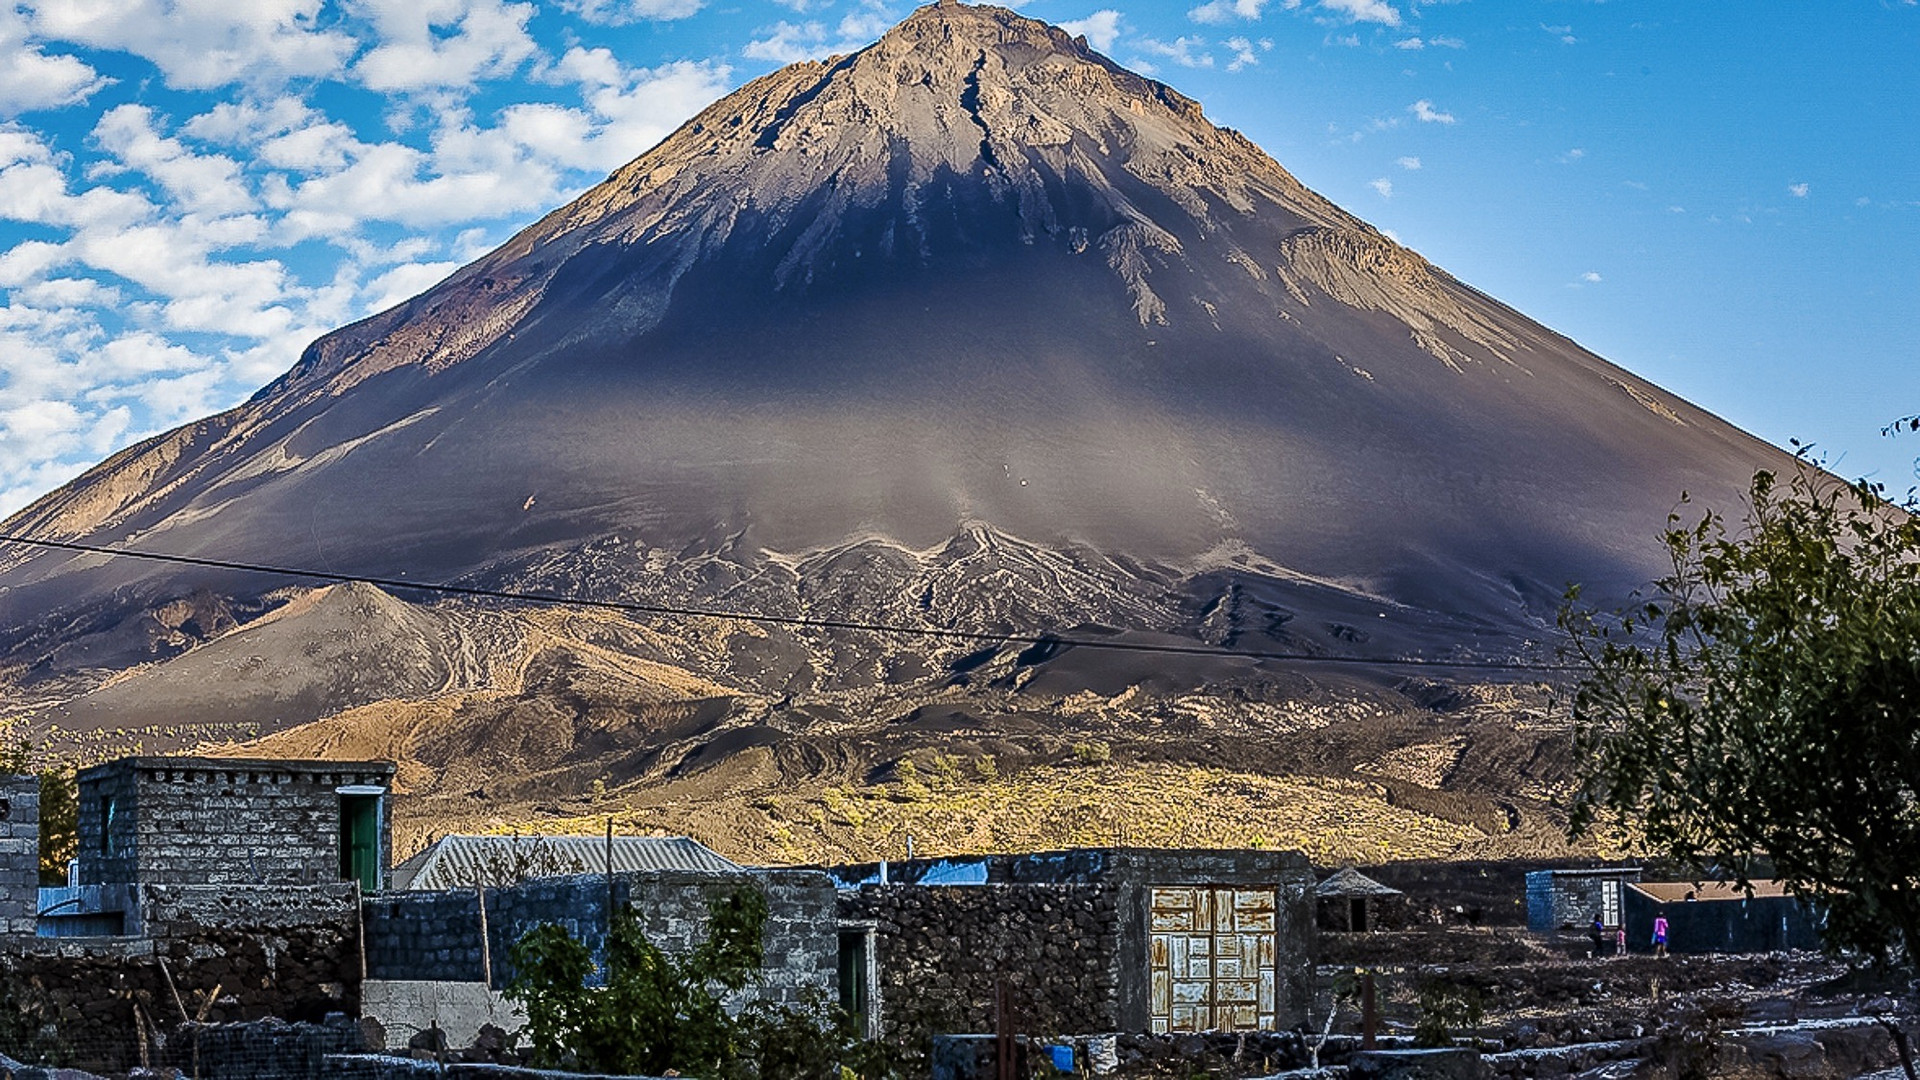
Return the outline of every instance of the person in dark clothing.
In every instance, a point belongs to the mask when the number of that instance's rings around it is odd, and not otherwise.
[[[1590,937],[1592,945],[1591,955],[1594,959],[1601,957],[1605,938],[1605,925],[1601,915],[1595,914],[1590,929]]]

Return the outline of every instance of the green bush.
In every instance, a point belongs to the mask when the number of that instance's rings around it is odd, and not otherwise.
[[[844,1013],[815,999],[799,1009],[755,1003],[737,1015],[727,1010],[726,997],[751,985],[762,967],[766,900],[758,890],[745,885],[710,902],[707,940],[682,959],[669,956],[648,941],[630,907],[616,909],[609,935],[603,986],[585,985],[595,968],[590,950],[554,924],[543,925],[526,934],[511,950],[515,974],[505,993],[527,1010],[524,1032],[535,1066],[588,1072],[699,1077],[714,1080],[887,1080],[900,1075],[892,1051],[881,1043],[861,1041]]]

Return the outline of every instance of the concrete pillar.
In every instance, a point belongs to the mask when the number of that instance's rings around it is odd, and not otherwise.
[[[35,933],[38,897],[40,788],[39,778],[31,775],[0,775],[0,933]]]

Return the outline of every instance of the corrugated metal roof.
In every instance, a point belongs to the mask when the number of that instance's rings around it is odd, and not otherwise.
[[[1394,896],[1403,895],[1401,891],[1381,883],[1364,875],[1352,868],[1345,868],[1331,875],[1314,888],[1316,895],[1321,897],[1356,896]]]
[[[505,885],[529,878],[607,872],[607,839],[603,836],[516,835],[464,836],[447,836],[393,868],[393,888],[407,890],[433,890]],[[741,873],[744,869],[689,836],[615,836],[611,847],[614,872],[685,872],[723,874]]]
[[[1696,901],[1748,900],[1748,893],[1731,882],[1716,881],[1700,883],[1670,882],[1654,883],[1635,883],[1632,887],[1661,902],[1685,902],[1691,893]],[[1785,896],[1787,891],[1783,883],[1770,879],[1758,879],[1751,882],[1753,898]]]

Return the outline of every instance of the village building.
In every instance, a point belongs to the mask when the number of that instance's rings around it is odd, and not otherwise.
[[[1406,894],[1348,867],[1336,872],[1314,887],[1316,928],[1329,932],[1361,932],[1405,929],[1409,922],[1410,906]]]
[[[1305,1021],[1311,977],[1313,871],[1304,855],[1262,850],[1180,850],[1105,848],[1008,855],[988,855],[835,868],[843,927],[865,928],[878,1011],[886,1024],[905,1023],[914,1012],[945,1016],[952,1030],[993,1030],[997,990],[1003,983],[1020,1018],[1046,1031],[1189,1031],[1283,1030]],[[861,939],[846,931],[843,957]]]
[[[38,896],[39,852],[39,810],[40,788],[37,776],[0,776],[0,934],[31,934],[35,931]]]
[[[1630,951],[1650,951],[1655,920],[1663,916],[1668,922],[1668,951],[1675,953],[1758,953],[1793,949],[1812,950],[1821,948],[1821,920],[1818,912],[1788,892],[1781,882],[1762,878],[1742,888],[1731,882],[1636,882],[1626,886],[1624,916]]]
[[[1597,917],[1605,928],[1616,929],[1623,924],[1626,886],[1640,880],[1643,870],[1638,866],[1573,869],[1554,869],[1531,872],[1525,876],[1527,923],[1529,930],[1544,933],[1577,930],[1585,933]]]
[[[344,885],[368,893],[385,887],[390,850],[388,795],[394,768],[390,763],[187,757],[127,757],[92,767],[78,773],[78,844],[72,878],[68,887],[39,890],[40,933],[51,936],[143,935],[149,906],[162,896],[229,895],[233,887],[249,887],[257,900],[266,889]]]

